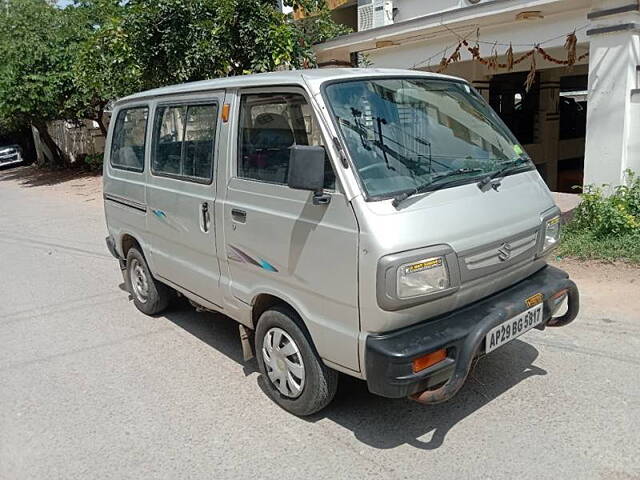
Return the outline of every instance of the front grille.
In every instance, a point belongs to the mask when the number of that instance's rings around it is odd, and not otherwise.
[[[537,251],[538,235],[538,227],[511,237],[459,253],[461,278],[462,283],[498,272],[515,264],[535,257]]]
[[[15,161],[19,159],[19,156],[17,151],[14,150],[9,152],[0,153],[0,163]]]

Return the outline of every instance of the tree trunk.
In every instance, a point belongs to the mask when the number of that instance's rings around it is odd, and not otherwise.
[[[63,164],[65,159],[61,150],[50,135],[48,131],[46,123],[42,122],[34,122],[34,127],[35,126],[39,133],[40,138],[50,151],[53,157],[52,160],[52,164]]]
[[[107,133],[107,129],[104,123],[104,107],[101,107],[95,120],[99,127],[103,136],[104,136],[106,140]]]

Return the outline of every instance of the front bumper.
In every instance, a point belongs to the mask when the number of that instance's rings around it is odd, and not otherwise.
[[[124,271],[126,268],[126,260],[121,257],[117,251],[115,241],[111,235],[105,238],[108,251],[112,254],[112,256],[118,260],[120,268]]]
[[[460,309],[418,324],[388,333],[368,335],[366,342],[365,363],[368,388],[372,393],[391,398],[411,396],[422,403],[440,403],[453,397],[464,383],[474,358],[485,353],[485,337],[492,328],[528,309],[525,300],[537,294],[542,294],[544,321],[536,328],[543,329],[547,326],[564,326],[575,319],[579,309],[579,294],[575,283],[570,280],[567,273],[555,267],[548,266],[524,280],[498,293]],[[412,360],[441,349],[446,349],[447,358],[416,374],[412,369]],[[556,309],[554,295],[566,290],[568,301],[568,312],[560,318],[552,316]]]
[[[21,163],[23,160],[20,154],[19,153],[15,153],[15,154],[4,155],[0,155],[0,166],[6,166],[14,164]]]

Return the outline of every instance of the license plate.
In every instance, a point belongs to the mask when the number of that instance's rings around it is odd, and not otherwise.
[[[542,322],[543,318],[543,304],[541,303],[491,329],[486,337],[486,346],[485,351],[488,353],[518,337]]]

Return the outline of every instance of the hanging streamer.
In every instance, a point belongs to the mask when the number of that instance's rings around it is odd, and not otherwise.
[[[529,92],[531,88],[534,84],[535,83],[537,70],[536,65],[536,61],[535,52],[532,56],[531,60],[531,64],[529,73],[526,78],[524,86],[525,86],[525,92]]]
[[[574,30],[574,32],[568,35],[566,39],[564,47],[567,51],[567,58],[568,66],[572,66],[576,63],[577,55],[576,51],[577,45],[577,39],[576,35]]]
[[[512,71],[514,66],[514,56],[513,47],[511,43],[506,53],[507,60],[506,67],[508,71]]]
[[[442,57],[436,69],[439,73],[444,72],[450,64],[461,61],[461,49],[465,48],[474,60],[486,66],[491,71],[496,72],[501,69],[512,71],[514,67],[531,57],[532,67],[537,68],[536,63],[535,54],[538,54],[547,62],[571,67],[590,56],[588,51],[578,57],[577,53],[577,45],[578,41],[575,30],[571,33],[566,35],[564,47],[567,51],[567,59],[560,59],[552,56],[538,44],[534,45],[532,49],[515,58],[513,44],[509,43],[508,49],[505,53],[506,63],[500,63],[497,49],[499,42],[492,42],[492,48],[488,58],[482,57],[480,50],[480,43],[490,43],[487,41],[480,42],[480,32],[478,27],[475,32],[476,39],[475,43],[472,47],[467,40],[467,37],[463,38],[458,35],[459,42],[451,55],[447,58],[447,52],[451,47],[445,48],[442,52]],[[423,63],[430,63],[433,56],[428,59],[413,66],[414,68]]]

